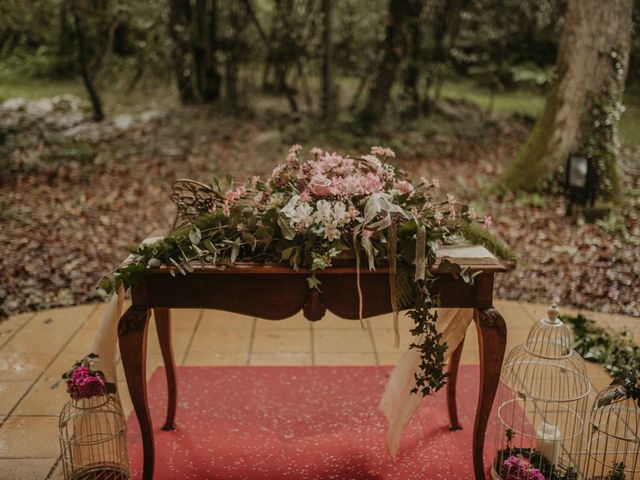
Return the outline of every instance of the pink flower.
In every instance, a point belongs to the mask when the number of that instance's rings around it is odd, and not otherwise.
[[[228,200],[225,200],[223,206],[223,214],[225,217],[229,217],[230,215],[230,204]]]
[[[449,193],[447,193],[446,196],[447,196],[447,200],[450,206],[454,206],[456,202],[455,196],[453,194]]]
[[[538,468],[532,467],[529,460],[518,456],[513,455],[503,461],[502,468],[502,475],[505,480],[545,480],[544,476]]]
[[[436,178],[432,178],[432,182],[431,182],[435,189],[438,190],[440,187],[440,183],[438,179]]]
[[[322,196],[331,195],[331,181],[325,176],[321,174],[315,174],[311,179],[310,186],[309,184],[310,189],[315,195]]]
[[[300,197],[299,199],[301,203],[308,203],[310,200],[310,195],[309,191],[305,189],[300,193]]]
[[[297,154],[303,148],[302,145],[298,144],[295,144],[290,147],[289,152],[291,154]]]
[[[289,170],[286,164],[280,164],[273,169],[271,176],[272,179],[277,186],[282,186],[286,184],[289,179]]]
[[[259,176],[254,176],[256,175],[252,176],[250,184],[251,188],[255,188],[260,178]]]
[[[361,186],[365,193],[369,194],[378,192],[382,190],[382,187],[380,179],[378,176],[370,172],[368,172],[365,176],[361,177]]]
[[[406,194],[411,192],[413,190],[413,186],[408,181],[404,180],[394,183],[394,187],[392,188],[399,190],[402,194]]]
[[[351,220],[355,220],[359,212],[358,211],[354,206],[350,205],[348,208],[348,213],[351,219]]]
[[[444,217],[442,213],[439,209],[436,208],[434,212],[434,219],[439,223],[441,223],[444,218]]]
[[[310,151],[310,153],[316,157],[317,157],[321,156],[324,152],[323,150],[318,147],[313,147]]]
[[[90,368],[85,365],[81,365],[74,370],[71,376],[67,381],[67,391],[73,400],[78,400],[84,398],[89,398],[106,393],[106,389],[104,381],[100,375],[91,374]]]
[[[389,148],[386,148],[378,146],[375,146],[371,148],[371,153],[374,155],[380,155],[386,157],[395,157],[395,152]]]
[[[484,223],[485,228],[491,228],[493,224],[493,221],[491,216],[485,216]]]

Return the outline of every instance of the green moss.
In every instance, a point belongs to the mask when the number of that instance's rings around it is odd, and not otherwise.
[[[488,250],[499,258],[511,262],[517,262],[519,257],[503,242],[498,239],[481,226],[475,223],[469,223],[462,227],[462,236],[470,242],[481,245],[488,249]]]

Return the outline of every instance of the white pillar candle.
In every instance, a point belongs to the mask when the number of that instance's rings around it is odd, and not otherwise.
[[[536,449],[552,464],[557,466],[561,449],[561,432],[556,426],[543,421],[536,427]]]

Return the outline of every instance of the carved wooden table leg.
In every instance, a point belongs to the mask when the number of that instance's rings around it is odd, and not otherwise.
[[[475,480],[485,480],[485,474],[483,460],[483,453],[487,423],[498,386],[500,374],[506,346],[507,332],[505,321],[498,311],[492,308],[476,310],[474,317],[478,332],[480,363],[480,388],[473,435],[473,459]]]
[[[450,430],[458,430],[462,428],[458,420],[456,398],[456,388],[458,371],[464,342],[464,337],[458,346],[451,355],[448,368],[449,376],[447,383],[447,404],[450,421]]]
[[[145,308],[132,306],[124,314],[119,321],[118,332],[121,357],[130,395],[140,428],[143,445],[143,480],[152,480],[154,465],[154,445],[152,425],[147,401],[146,382],[146,365],[147,335],[150,311]]]
[[[175,420],[177,396],[177,390],[175,370],[175,362],[172,344],[171,321],[171,313],[169,309],[157,308],[153,311],[161,350],[165,367],[168,393],[167,413],[166,420],[161,429],[166,431],[175,430]]]

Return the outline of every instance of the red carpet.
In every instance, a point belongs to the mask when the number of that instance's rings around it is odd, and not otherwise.
[[[458,409],[464,430],[449,432],[445,391],[425,401],[405,433],[397,461],[392,462],[384,446],[385,421],[377,407],[390,367],[182,367],[178,369],[179,393],[176,431],[164,432],[159,429],[164,418],[166,401],[164,371],[156,369],[149,383],[150,402],[156,441],[156,479],[237,480],[318,479],[387,480],[472,479],[471,440],[478,382],[478,366],[462,366],[459,375]],[[137,422],[133,415],[129,419],[129,448],[133,479],[141,478],[142,450]]]

